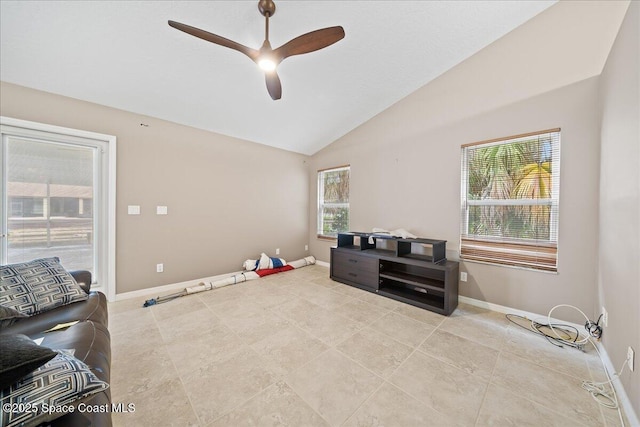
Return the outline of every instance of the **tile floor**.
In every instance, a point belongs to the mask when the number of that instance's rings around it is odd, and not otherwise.
[[[109,304],[112,345],[112,401],[135,404],[135,413],[113,414],[114,426],[486,426],[620,426],[616,411],[599,406],[581,386],[582,379],[604,380],[604,373],[593,349],[585,354],[573,349],[560,349],[508,322],[502,314],[461,304],[449,318],[329,280],[326,267],[313,266],[186,297],[149,308],[140,307],[146,297]]]

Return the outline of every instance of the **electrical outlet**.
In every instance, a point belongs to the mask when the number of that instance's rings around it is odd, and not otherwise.
[[[278,247],[275,252],[276,255],[279,255],[280,254],[280,250]]]
[[[632,347],[629,346],[628,348],[627,357],[629,367],[631,371],[634,371],[634,357],[635,353]]]
[[[164,269],[163,265],[164,264],[160,263],[156,265],[156,272],[158,273],[162,273]]]
[[[605,307],[603,305],[602,310],[602,321],[604,326],[607,327],[608,325],[608,313]]]
[[[305,251],[308,251],[308,245],[305,245]]]
[[[468,281],[467,280],[467,272],[460,272],[460,280],[464,282]]]

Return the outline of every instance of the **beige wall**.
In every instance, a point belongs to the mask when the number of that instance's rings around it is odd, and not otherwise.
[[[621,379],[637,414],[640,414],[640,376],[637,368],[640,364],[640,154],[640,3],[632,2],[607,62],[601,80],[602,127],[601,132],[599,254],[598,297],[600,305],[605,307],[609,313],[609,327],[604,330],[603,343],[614,366],[618,369],[626,358],[628,345],[636,350],[636,370],[633,374],[626,370]]]
[[[461,295],[538,313],[545,313],[557,303],[572,303],[592,316],[596,316],[596,277],[598,225],[599,150],[598,77],[626,10],[629,2],[559,2],[539,15],[343,137],[312,157],[309,182],[311,200],[316,198],[316,169],[351,163],[351,230],[369,231],[372,227],[394,228],[403,227],[418,235],[448,240],[448,258],[458,259],[460,212],[460,144],[558,127],[562,128],[562,152],[558,275],[464,262],[461,269],[469,272],[469,282],[460,284]],[[331,243],[316,239],[316,205],[312,204],[309,211],[311,252],[322,260],[328,260]],[[553,313],[574,321],[582,320],[574,314],[559,312]]]
[[[368,135],[393,131],[394,136],[400,141],[417,140],[428,129],[440,128],[472,117],[600,74],[627,7],[629,1],[560,1],[519,27],[384,111],[362,126]],[[349,134],[337,140],[343,146],[361,142],[359,138]],[[360,134],[361,128],[355,128],[353,134]]]
[[[384,129],[376,127],[374,119],[312,157],[310,176],[310,194],[316,194],[315,170],[337,165],[351,164],[350,229],[358,231],[370,231],[374,226],[391,229],[403,227],[420,236],[447,240],[448,258],[458,259],[460,216],[460,144],[557,127],[561,127],[561,176],[558,274],[553,274],[464,262],[460,270],[468,272],[469,282],[460,284],[460,294],[481,300],[537,313],[546,313],[556,304],[565,303],[574,304],[594,316],[596,280],[598,205],[599,127],[597,109],[598,79],[594,78],[437,129],[426,129],[410,138],[396,135],[395,129],[402,126],[410,112],[404,113],[400,106],[381,114],[385,120],[397,124]],[[322,260],[328,261],[330,243],[315,238],[315,205],[310,211],[312,253]]]
[[[225,136],[123,111],[1,82],[0,115],[117,136],[117,234],[116,279],[117,293],[121,293],[190,280],[240,270],[244,259],[257,257],[263,251],[273,256],[277,247],[285,259],[295,259],[308,255],[303,246],[308,243],[308,157]],[[141,205],[141,216],[127,216],[127,205]],[[168,216],[155,216],[155,205],[168,205]],[[164,263],[165,273],[155,273],[156,263]]]

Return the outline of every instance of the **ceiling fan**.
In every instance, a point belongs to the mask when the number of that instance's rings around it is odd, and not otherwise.
[[[170,26],[194,36],[213,43],[236,50],[244,54],[259,65],[265,72],[267,90],[273,100],[281,99],[282,91],[281,83],[276,71],[278,64],[288,57],[312,52],[330,46],[345,37],[344,29],[340,26],[329,27],[317,30],[304,34],[293,39],[276,49],[272,49],[269,40],[269,18],[274,15],[276,7],[272,0],[259,0],[258,9],[265,18],[265,40],[259,50],[253,49],[236,42],[198,28],[170,20],[167,22]]]

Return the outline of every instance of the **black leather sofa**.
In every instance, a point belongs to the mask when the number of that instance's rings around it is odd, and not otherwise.
[[[110,337],[108,329],[108,318],[107,301],[104,294],[90,290],[91,284],[91,273],[87,271],[75,271],[70,273],[88,295],[88,300],[76,302],[25,318],[18,319],[14,324],[0,329],[0,334],[23,334],[33,339],[44,337],[41,345],[54,349],[74,350],[74,357],[84,362],[97,377],[106,383],[110,383],[110,368],[111,356]],[[74,411],[45,424],[57,427],[92,426],[97,427],[112,426],[110,411],[102,412]],[[106,389],[92,396],[89,400],[83,401],[84,406],[104,408],[110,408],[111,403],[110,390]],[[57,325],[75,321],[79,322],[67,329],[51,332],[43,332]]]

